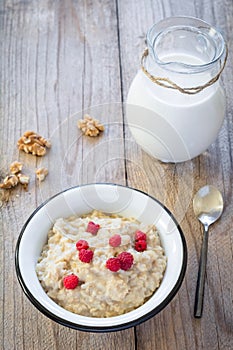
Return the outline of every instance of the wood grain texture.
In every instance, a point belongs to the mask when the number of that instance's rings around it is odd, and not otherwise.
[[[231,0],[200,0],[180,2],[175,0],[117,0],[113,1],[69,0],[2,0],[0,4],[0,56],[0,177],[4,177],[11,162],[19,158],[24,164],[25,172],[32,176],[27,193],[19,187],[9,192],[8,201],[4,201],[0,192],[0,307],[2,311],[0,317],[0,348],[23,350],[72,349],[161,350],[198,349],[233,349],[233,239],[232,222],[233,202],[232,181],[233,123],[233,77],[232,56],[233,4]],[[14,250],[18,235],[26,219],[39,204],[55,193],[67,187],[89,182],[114,182],[135,187],[155,196],[173,212],[184,231],[188,247],[188,265],[185,280],[179,292],[170,304],[157,316],[135,328],[116,333],[100,334],[79,332],[56,324],[39,313],[25,297],[17,281],[14,265]],[[229,57],[222,79],[227,95],[227,111],[225,121],[217,139],[205,153],[192,161],[175,165],[160,163],[143,152],[135,143],[128,129],[121,101],[125,102],[130,84],[139,67],[140,56],[145,44],[146,32],[151,25],[163,18],[172,15],[187,15],[199,17],[220,28],[228,39]],[[201,227],[194,217],[192,206],[192,198],[197,189],[208,182],[218,187],[223,192],[225,207],[221,220],[212,227],[210,235],[204,313],[201,320],[193,319],[194,296],[202,236]],[[33,129],[52,140],[52,147],[44,158],[38,158],[18,152],[16,145],[18,139],[26,129]],[[90,140],[82,136],[76,124],[86,111],[103,122],[107,128],[100,138]],[[35,181],[34,170],[40,166],[48,166],[49,172],[47,180],[40,185]]]
[[[231,348],[233,343],[232,308],[232,291],[233,281],[231,273],[232,269],[232,231],[230,227],[232,220],[232,140],[232,105],[230,81],[232,77],[232,67],[229,61],[223,76],[223,82],[227,90],[228,104],[226,119],[217,140],[204,154],[192,161],[176,165],[162,164],[156,161],[152,161],[144,152],[139,152],[137,145],[126,148],[126,158],[137,153],[137,165],[143,169],[148,183],[147,191],[161,200],[169,207],[178,219],[185,234],[188,247],[189,257],[186,278],[179,293],[167,308],[162,313],[151,320],[137,327],[138,348],[147,350],[158,349],[226,349]],[[128,2],[119,2],[119,15],[120,31],[123,90],[124,99],[126,99],[128,88],[138,68],[139,56],[144,46],[143,37],[147,28],[160,19],[172,15],[187,15],[199,17],[222,29],[227,38],[228,31],[232,26],[229,10],[232,14],[232,4],[228,3],[223,6],[221,1],[215,1],[212,5],[209,1],[181,2],[174,1],[152,2],[148,12],[147,2],[131,2],[131,7]],[[212,228],[209,245],[208,264],[205,305],[203,318],[199,320],[193,319],[193,305],[200,248],[202,236],[200,226],[194,217],[191,200],[197,189],[208,183],[214,184],[222,191],[226,205],[222,220]],[[136,179],[133,171],[127,166],[127,178],[131,185],[139,188],[145,186],[145,176]],[[232,51],[231,42],[229,42],[230,53]],[[130,24],[126,19],[131,16]],[[223,282],[223,276],[228,276]],[[131,55],[126,54],[130,49]]]

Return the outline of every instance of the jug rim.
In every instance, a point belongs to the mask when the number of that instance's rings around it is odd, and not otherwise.
[[[204,20],[195,17],[187,16],[170,16],[172,17],[167,17],[154,24],[148,31],[146,37],[147,44],[149,51],[150,55],[153,59],[160,67],[173,72],[184,73],[199,73],[212,67],[216,63],[220,61],[222,66],[226,57],[227,53],[227,46],[224,38],[220,30],[217,29]],[[216,45],[216,55],[211,59],[210,58],[208,62],[195,64],[191,64],[178,61],[170,61],[166,62],[161,60],[156,52],[155,47],[156,40],[161,40],[161,36],[165,35],[173,30],[179,30],[181,29],[185,29],[188,31],[192,31],[201,34],[203,33],[207,38],[209,36],[211,43]],[[219,47],[217,47],[218,43]],[[221,63],[222,57],[223,59]]]

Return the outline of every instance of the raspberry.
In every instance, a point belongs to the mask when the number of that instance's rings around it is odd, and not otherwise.
[[[88,242],[85,240],[79,240],[76,244],[77,251],[78,250],[80,251],[82,249],[88,249],[89,247]]]
[[[109,270],[113,272],[117,272],[119,269],[120,271],[121,265],[119,258],[109,258],[106,262],[106,266]]]
[[[130,269],[133,263],[134,259],[133,255],[131,253],[127,252],[123,252],[118,255],[118,259],[120,260],[120,266],[122,270],[126,270],[125,271]]]
[[[86,232],[88,232],[94,235],[97,234],[98,230],[100,229],[100,225],[98,224],[93,223],[95,222],[90,221],[87,226]]]
[[[139,241],[142,240],[146,241],[147,237],[145,233],[139,230],[135,232],[135,241]]]
[[[76,275],[72,274],[70,275],[69,275],[63,278],[63,284],[66,289],[74,289],[78,286],[79,280],[79,279]]]
[[[146,250],[147,248],[147,244],[145,240],[138,240],[140,241],[136,241],[135,244],[135,250],[139,252],[142,252]]]
[[[113,235],[115,236],[110,237],[109,241],[109,245],[113,247],[118,247],[121,243],[121,236],[117,234]]]
[[[79,257],[80,261],[84,262],[85,263],[90,263],[93,258],[94,253],[93,252],[92,250],[85,249],[81,249],[79,252]]]

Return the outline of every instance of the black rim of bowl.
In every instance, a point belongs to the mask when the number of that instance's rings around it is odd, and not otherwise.
[[[185,275],[187,264],[187,247],[184,235],[180,227],[175,218],[168,208],[162,204],[159,200],[140,190],[130,187],[116,184],[112,183],[93,183],[91,184],[87,184],[75,186],[64,190],[56,194],[48,199],[35,209],[25,223],[21,231],[16,244],[15,253],[15,267],[18,280],[25,294],[35,307],[42,313],[54,321],[64,326],[74,329],[82,331],[99,333],[106,332],[113,332],[122,330],[139,325],[140,323],[144,322],[157,314],[168,305],[168,304],[174,297],[180,288]],[[157,306],[152,310],[146,314],[134,320],[122,324],[110,326],[87,326],[71,322],[59,317],[48,310],[40,303],[37,300],[30,291],[23,279],[20,269],[19,262],[19,253],[20,245],[23,234],[29,223],[36,213],[49,202],[61,194],[74,189],[94,185],[98,185],[122,187],[135,191],[142,193],[156,202],[167,212],[175,224],[179,232],[182,241],[183,251],[183,260],[181,269],[179,277],[176,283],[171,291],[165,299]]]

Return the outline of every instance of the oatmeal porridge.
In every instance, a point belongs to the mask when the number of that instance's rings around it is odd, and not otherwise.
[[[88,215],[81,217],[73,216],[66,218],[58,218],[48,234],[48,242],[43,248],[41,255],[36,266],[36,271],[40,282],[49,297],[62,307],[74,313],[92,317],[109,317],[119,315],[135,309],[147,301],[159,286],[162,280],[166,267],[166,257],[160,241],[158,230],[152,225],[145,225],[132,218],[127,219],[119,216],[94,211]]]

